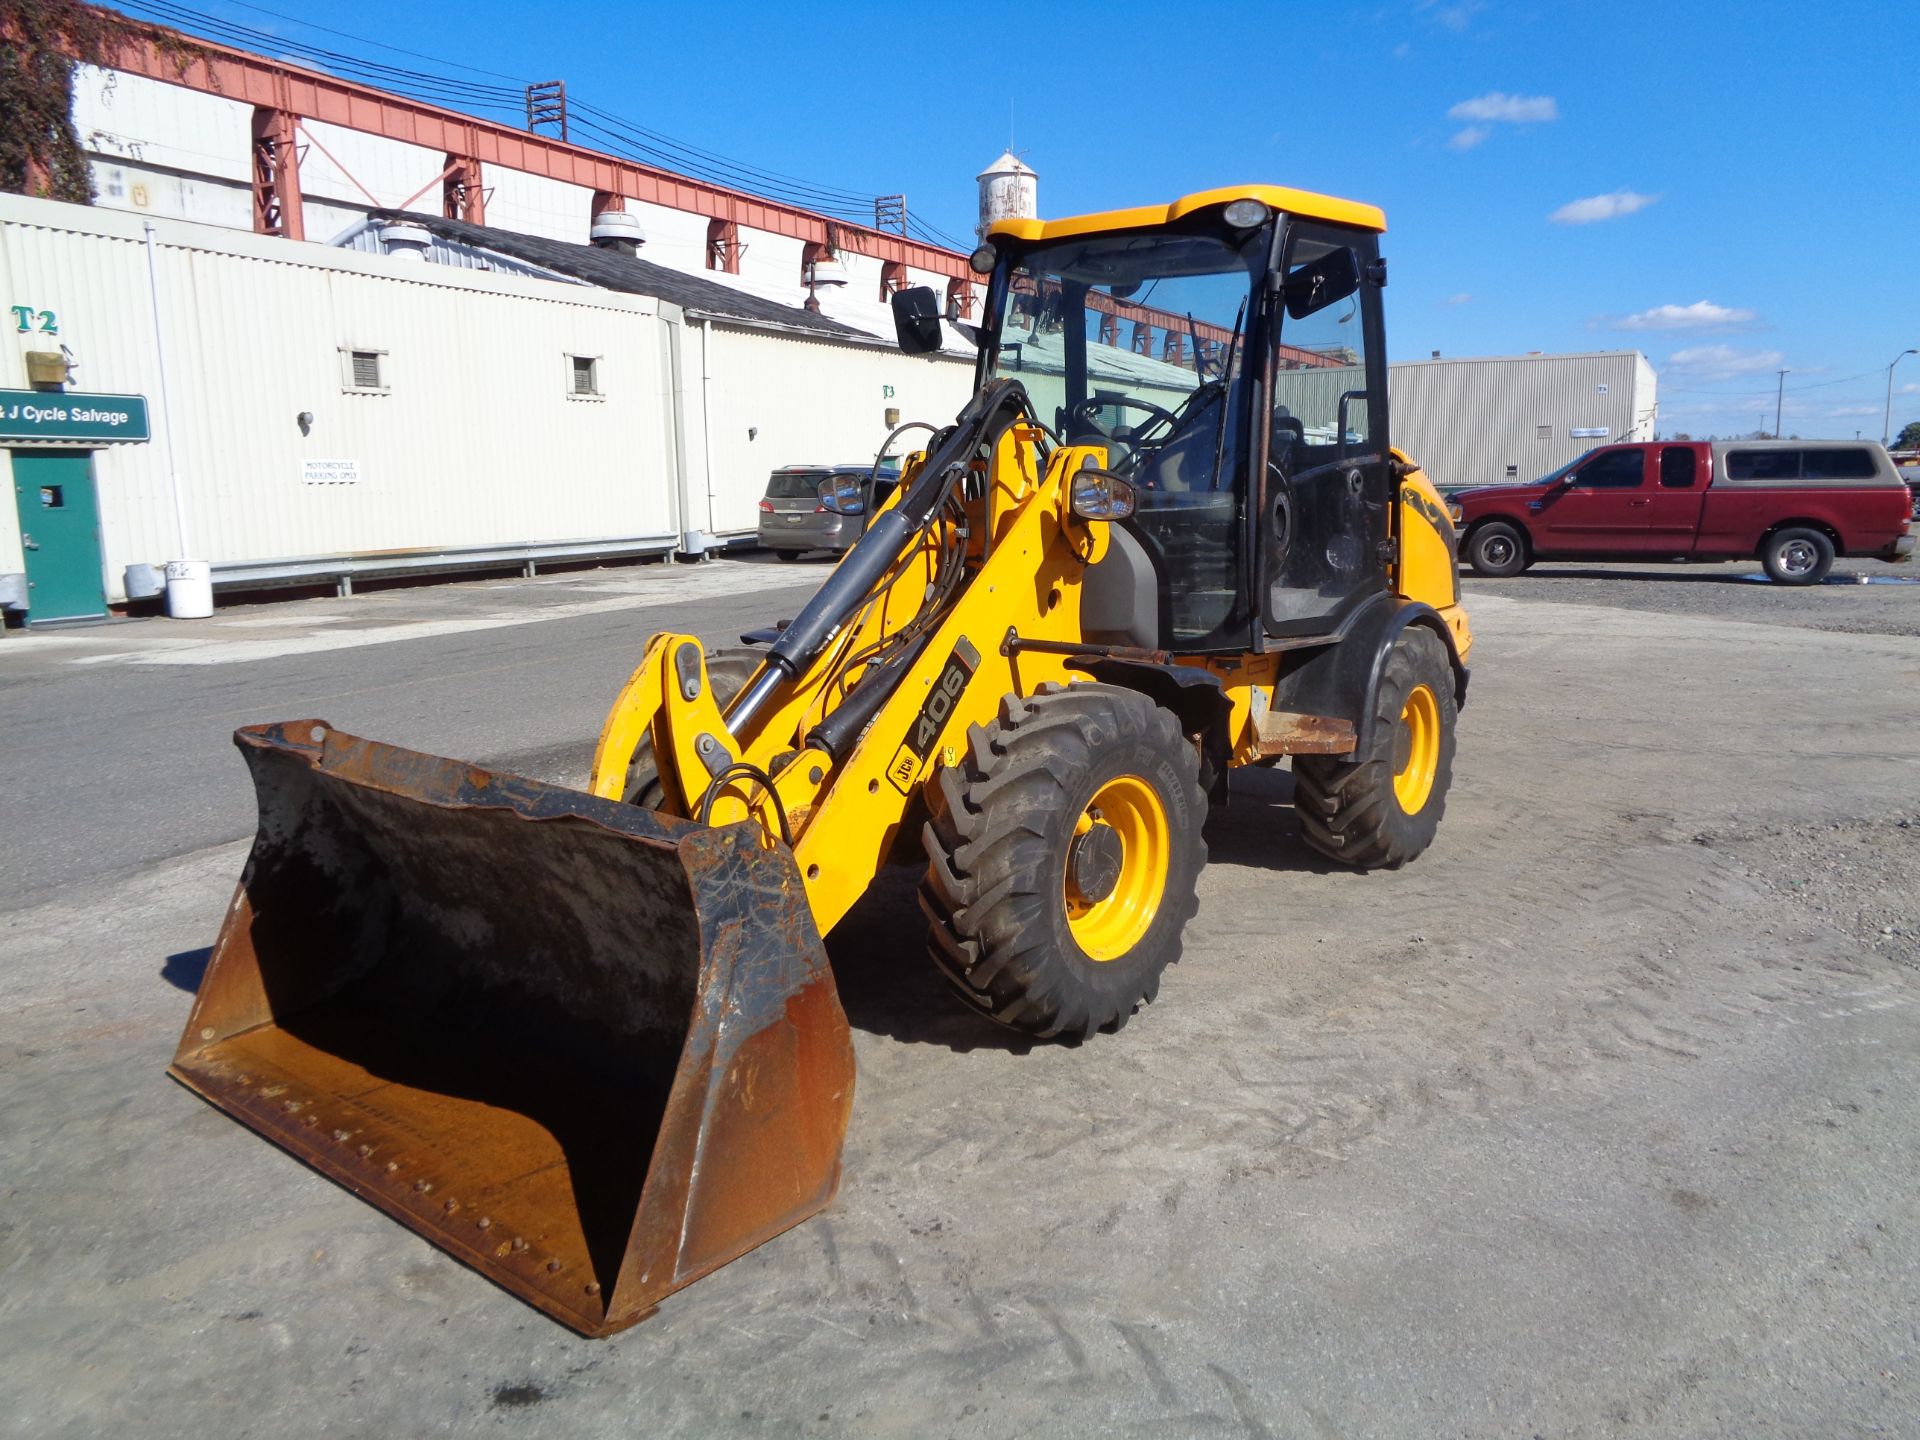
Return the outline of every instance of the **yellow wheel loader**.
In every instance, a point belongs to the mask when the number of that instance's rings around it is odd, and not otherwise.
[[[887,864],[919,865],[932,959],[965,1005],[1030,1035],[1075,1040],[1121,1027],[1156,991],[1195,909],[1208,806],[1225,803],[1231,769],[1290,757],[1304,840],[1358,868],[1400,866],[1432,842],[1448,789],[1470,642],[1445,506],[1416,466],[1391,446],[1377,208],[1291,189],[1249,185],[1109,214],[1000,222],[972,260],[987,282],[975,394],[953,423],[931,432],[858,541],[792,621],[714,655],[689,635],[657,634],[607,716],[586,794],[344,735],[319,719],[250,727],[236,734],[259,793],[259,833],[170,1073],[201,1095],[523,1299],[588,1335],[640,1320],[666,1295],[825,1207],[834,1193],[855,1078],[850,1036],[821,942]],[[926,354],[942,342],[936,299],[923,288],[894,297],[901,348]],[[872,489],[829,481],[821,502],[862,514]]]

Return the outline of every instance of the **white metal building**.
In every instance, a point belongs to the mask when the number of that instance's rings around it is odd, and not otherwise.
[[[1394,444],[1419,461],[1438,486],[1455,487],[1528,481],[1544,476],[1596,446],[1611,442],[1654,438],[1657,417],[1656,374],[1640,351],[1617,351],[1580,354],[1429,360],[1390,365],[1390,424]]]
[[[146,396],[152,415],[152,442],[98,448],[91,471],[99,505],[99,570],[106,602],[126,599],[126,567],[189,558],[211,562],[216,585],[704,548],[729,533],[750,533],[767,472],[789,462],[870,458],[888,432],[889,413],[945,421],[965,400],[972,372],[962,357],[911,359],[850,326],[722,289],[658,286],[685,301],[609,288],[498,258],[481,269],[433,262],[418,253],[371,253],[0,194],[0,292],[58,327],[18,334],[0,364],[0,388],[25,389],[27,354],[62,346],[71,391]],[[35,498],[23,492],[0,518],[0,568],[19,604],[28,567],[20,538]],[[10,473],[21,441],[0,441]]]

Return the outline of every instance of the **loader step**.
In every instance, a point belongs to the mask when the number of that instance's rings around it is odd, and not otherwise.
[[[1344,755],[1353,753],[1357,740],[1354,724],[1346,719],[1292,712],[1268,711],[1256,716],[1254,723],[1254,751],[1263,756],[1310,755]]]

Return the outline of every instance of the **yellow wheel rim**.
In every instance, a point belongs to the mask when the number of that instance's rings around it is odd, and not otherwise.
[[[1432,794],[1439,756],[1441,731],[1439,709],[1435,695],[1427,685],[1414,686],[1404,704],[1399,723],[1406,755],[1394,778],[1395,795],[1403,812],[1413,816],[1423,809]]]
[[[1090,959],[1103,962],[1121,958],[1140,942],[1154,921],[1165,892],[1170,858],[1170,827],[1159,796],[1145,780],[1125,774],[1103,784],[1076,820],[1073,840],[1068,845],[1063,886],[1069,928],[1077,944]],[[1096,877],[1091,895],[1081,888],[1085,867],[1075,865],[1079,846],[1091,843],[1110,856],[1117,840],[1118,868],[1108,888],[1105,875]],[[1102,826],[1109,833],[1094,835]]]

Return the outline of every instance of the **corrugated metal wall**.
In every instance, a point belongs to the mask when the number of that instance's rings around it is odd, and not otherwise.
[[[1547,474],[1599,444],[1652,437],[1657,416],[1654,371],[1638,351],[1409,362],[1389,367],[1392,442],[1419,461],[1439,486],[1466,486],[1532,480]],[[1606,432],[1575,436],[1574,430]]]
[[[709,329],[706,374],[709,454],[697,473],[711,475],[710,531],[722,533],[750,530],[757,524],[757,504],[771,470],[795,463],[870,463],[888,433],[885,410],[898,407],[901,419],[949,424],[972,391],[972,363],[950,357],[912,359],[881,347],[859,348],[743,330],[717,323]],[[689,337],[689,386],[700,384],[699,334]],[[903,437],[903,449],[920,448],[926,434]]]
[[[576,286],[461,271],[156,221],[161,299],[178,469],[185,496],[192,556],[218,565],[407,550],[586,541],[677,541],[679,533],[671,380],[657,301]],[[155,443],[106,448],[96,458],[109,596],[120,598],[125,564],[178,559],[143,232],[138,217],[0,195],[0,277],[10,295],[58,312],[61,336],[79,362],[71,389],[146,394],[154,416]],[[384,393],[350,393],[344,382],[342,347],[383,351]],[[568,355],[597,356],[603,400],[571,397]],[[304,461],[355,460],[356,483],[309,484]],[[0,566],[19,569],[17,519],[9,505],[0,529]],[[23,384],[21,362],[9,358],[3,383]],[[314,416],[307,435],[296,422],[302,411]]]

